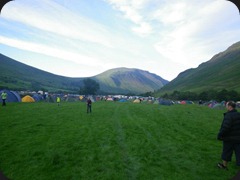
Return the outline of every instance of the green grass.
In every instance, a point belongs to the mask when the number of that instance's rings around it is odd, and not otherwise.
[[[235,155],[229,166],[229,171],[220,170],[215,166],[220,160],[222,144],[216,138],[222,119],[223,110],[214,110],[207,107],[192,105],[161,106],[152,104],[143,104],[104,102],[93,103],[92,114],[86,114],[86,103],[75,102],[73,103],[62,103],[59,107],[54,103],[8,103],[6,107],[0,107],[0,169],[7,177],[13,180],[44,179],[113,179],[141,179],[176,180],[180,179],[199,180],[226,180],[234,176],[239,170],[235,165]]]

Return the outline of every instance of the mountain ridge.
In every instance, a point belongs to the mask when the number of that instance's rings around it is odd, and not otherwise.
[[[122,90],[126,93],[130,93],[133,89],[140,89],[144,91],[144,92],[148,92],[156,90],[158,90],[158,88],[163,86],[168,83],[168,81],[155,74],[142,70],[134,68],[130,68],[123,67],[119,68],[116,68],[108,70],[98,75],[93,77],[96,81],[108,82],[105,84],[110,84],[111,88],[115,88],[120,90],[121,92]],[[108,89],[108,86],[104,88]]]
[[[23,90],[32,89],[43,89],[47,91],[70,92],[78,92],[81,86],[83,86],[83,79],[90,78],[98,82],[100,86],[100,93],[112,93],[116,94],[121,93],[125,94],[130,93],[135,94],[139,94],[157,90],[163,86],[168,83],[168,81],[155,74],[143,70],[132,68],[117,68],[111,69],[97,75],[89,77],[79,78],[67,77],[58,75],[21,63],[2,54],[0,54],[0,62],[2,70],[0,73],[0,88],[6,88]]]
[[[226,89],[235,90],[240,92],[240,85],[239,81],[240,73],[239,68],[240,70],[240,42],[236,42],[224,51],[217,54],[213,56],[210,60],[200,64],[197,68],[191,68],[184,71],[180,73],[176,78],[171,81],[157,92],[158,95],[168,92],[172,92],[176,90],[181,91],[189,91],[196,92],[207,91],[212,89],[219,90]]]

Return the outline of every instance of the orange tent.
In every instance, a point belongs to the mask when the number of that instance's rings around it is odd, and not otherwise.
[[[35,101],[31,96],[27,95],[22,98],[22,102],[35,102]]]

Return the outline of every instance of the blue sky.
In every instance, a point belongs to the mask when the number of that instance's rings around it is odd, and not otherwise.
[[[109,69],[120,67],[136,68],[148,71],[156,74],[169,81],[173,79],[181,72],[190,68],[195,68],[200,64],[209,60],[216,54],[225,50],[231,45],[240,41],[240,16],[237,7],[231,2],[223,0],[107,0],[17,0],[7,3],[3,8],[0,17],[0,53],[10,57],[18,61],[43,70],[59,75],[71,77],[90,77],[101,73]]]

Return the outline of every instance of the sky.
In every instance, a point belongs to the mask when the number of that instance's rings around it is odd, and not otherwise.
[[[3,7],[0,17],[0,53],[18,61],[23,63],[54,74],[70,77],[89,77],[97,75],[107,70],[120,67],[135,68],[147,71],[156,74],[169,81],[173,80],[180,73],[190,68],[196,68],[202,63],[208,61],[215,55],[225,50],[230,46],[240,40],[240,15],[238,9],[232,2],[224,0],[15,0],[8,3]]]

